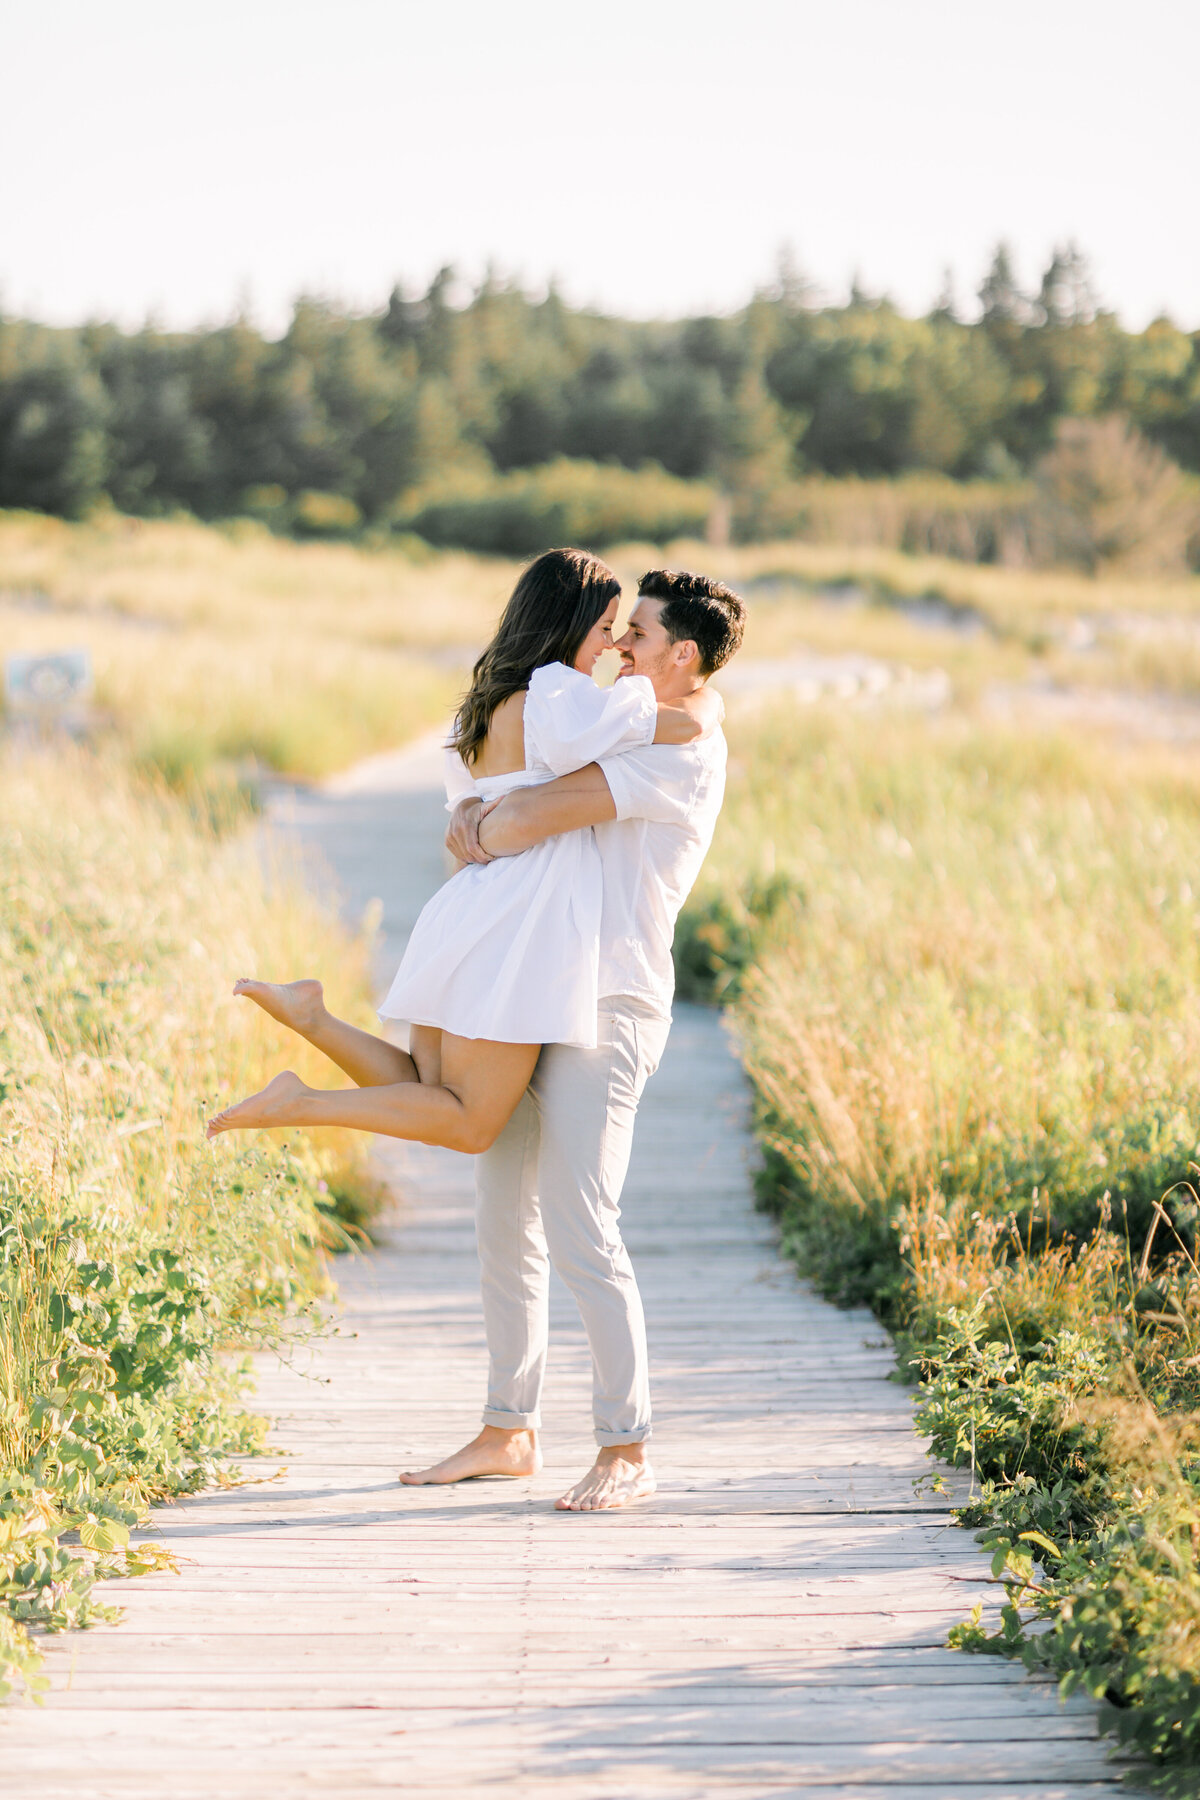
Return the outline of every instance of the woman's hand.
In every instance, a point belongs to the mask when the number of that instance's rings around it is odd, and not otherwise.
[[[445,835],[445,847],[460,866],[475,863],[486,864],[495,859],[481,846],[479,839],[479,826],[485,813],[484,804],[478,796],[471,795],[458,802],[450,816],[450,822]]]

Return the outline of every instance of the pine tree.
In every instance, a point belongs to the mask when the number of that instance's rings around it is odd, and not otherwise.
[[[985,326],[1008,325],[1020,325],[1028,318],[1029,306],[1017,283],[1010,250],[1006,243],[1000,242],[996,247],[988,273],[978,291],[982,321]]]
[[[942,282],[938,297],[929,315],[930,320],[935,322],[960,323],[958,309],[955,278],[952,268],[948,265],[943,272]]]
[[[1078,325],[1091,322],[1096,316],[1097,304],[1089,266],[1086,258],[1072,241],[1055,248],[1041,282],[1037,305],[1042,322],[1052,326]]]

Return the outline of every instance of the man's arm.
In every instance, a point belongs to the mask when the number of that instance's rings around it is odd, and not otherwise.
[[[447,838],[448,847],[463,861],[487,862],[495,855],[516,854],[556,834],[614,820],[640,819],[686,827],[715,776],[709,761],[663,748],[648,748],[612,756],[545,784],[514,790],[487,809],[471,802],[457,808]]]
[[[601,766],[594,764],[532,788],[518,788],[503,797],[479,822],[479,843],[489,857],[516,854],[552,836],[615,819],[618,812]]]
[[[533,788],[517,789],[487,805],[477,796],[466,796],[453,810],[444,842],[460,866],[470,862],[483,863],[527,849],[551,836],[613,819],[618,815],[611,792],[599,765],[594,764]]]

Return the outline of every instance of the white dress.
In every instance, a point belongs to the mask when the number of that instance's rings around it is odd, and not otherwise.
[[[598,956],[602,895],[601,861],[591,828],[553,836],[523,853],[457,871],[421,911],[392,985],[379,1010],[381,1017],[437,1027],[463,1037],[520,1043],[596,1046]],[[487,800],[573,771],[603,757],[651,744],[657,725],[657,700],[647,677],[624,677],[609,690],[598,689],[589,677],[560,663],[533,672],[524,708],[525,770],[493,777],[471,778],[456,751],[448,752],[447,791],[451,802],[470,791]]]

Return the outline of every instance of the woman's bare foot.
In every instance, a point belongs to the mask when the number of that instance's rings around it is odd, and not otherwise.
[[[224,1131],[247,1128],[252,1129],[272,1128],[297,1123],[296,1103],[311,1092],[295,1073],[286,1071],[272,1079],[263,1090],[224,1110],[208,1122],[205,1133],[210,1140]]]
[[[242,978],[234,984],[234,994],[254,1001],[273,1018],[301,1035],[305,1035],[319,1023],[326,1013],[321,981],[307,978],[285,983],[274,983]]]
[[[556,1501],[556,1510],[586,1511],[618,1509],[652,1495],[657,1485],[650,1465],[637,1444],[601,1448],[594,1465],[579,1483]]]
[[[446,1484],[484,1476],[526,1477],[536,1475],[543,1464],[534,1430],[509,1430],[485,1425],[477,1437],[462,1449],[437,1464],[421,1471],[400,1473],[398,1480],[404,1485]]]

